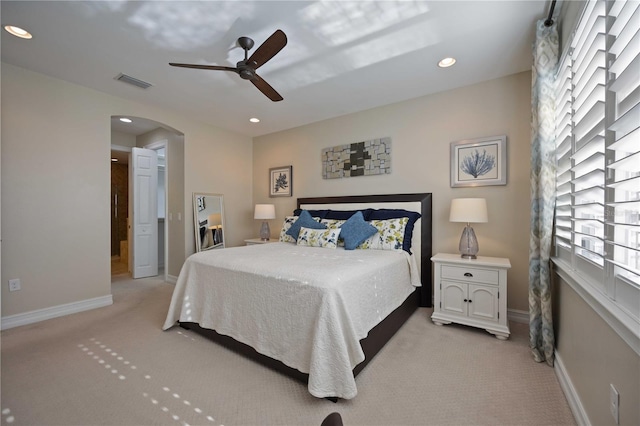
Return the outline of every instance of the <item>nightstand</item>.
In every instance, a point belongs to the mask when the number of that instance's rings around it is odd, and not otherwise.
[[[272,239],[265,241],[259,238],[256,238],[252,239],[248,239],[244,240],[246,246],[251,245],[262,244],[273,243],[279,241],[276,239]]]
[[[499,339],[506,340],[510,334],[506,308],[507,303],[507,271],[511,266],[509,259],[479,256],[475,259],[462,259],[459,254],[451,254],[439,253],[431,258],[435,266],[434,299],[434,310],[431,319],[437,325],[456,323],[481,328],[494,335]]]

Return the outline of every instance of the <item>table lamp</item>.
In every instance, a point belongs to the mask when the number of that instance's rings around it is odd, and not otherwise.
[[[272,204],[255,204],[254,219],[261,219],[263,220],[260,231],[260,236],[261,240],[266,241],[270,240],[270,229],[267,220],[275,219],[275,206]]]
[[[478,242],[474,231],[470,224],[473,223],[486,223],[488,220],[486,200],[482,198],[459,198],[451,201],[449,222],[465,222],[466,224],[461,237],[459,245],[459,249],[462,258],[469,259],[475,259],[479,249]]]

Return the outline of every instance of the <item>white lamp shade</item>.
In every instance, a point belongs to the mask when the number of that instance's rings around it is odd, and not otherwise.
[[[449,221],[452,222],[479,223],[483,223],[488,222],[488,218],[486,200],[483,198],[462,198],[451,200],[450,213]]]
[[[211,227],[216,227],[220,225],[221,225],[221,213],[215,213],[208,216],[208,226]]]
[[[255,204],[254,219],[263,219],[261,220],[275,219],[276,215],[275,214],[275,206],[272,204]]]

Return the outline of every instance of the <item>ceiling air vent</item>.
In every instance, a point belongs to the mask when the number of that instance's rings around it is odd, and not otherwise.
[[[120,73],[115,79],[122,82],[130,84],[143,89],[146,89],[154,85],[151,85],[153,84],[141,80],[122,73]]]

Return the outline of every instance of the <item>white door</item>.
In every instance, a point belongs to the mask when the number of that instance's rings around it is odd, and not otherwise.
[[[130,197],[132,208],[132,244],[131,250],[132,256],[132,266],[131,270],[133,278],[142,278],[158,275],[158,228],[157,205],[157,155],[155,151],[141,148],[132,148],[131,159],[131,170],[130,174],[132,193]]]

